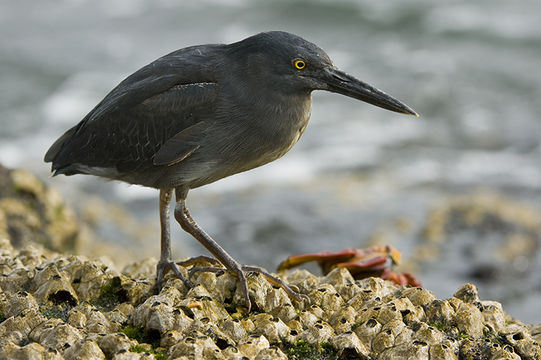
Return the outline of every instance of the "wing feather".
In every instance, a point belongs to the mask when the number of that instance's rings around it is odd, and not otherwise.
[[[204,125],[197,125],[204,121],[208,124],[212,121],[218,90],[215,74],[214,54],[222,49],[220,45],[206,45],[182,49],[165,56],[144,67],[124,80],[103,99],[81,122],[68,131],[53,144],[45,156],[45,162],[53,162],[52,169],[57,174],[92,173],[93,168],[99,169],[99,176],[106,176],[108,168],[112,178],[123,172],[135,172],[153,166],[178,162],[190,155],[197,146],[197,137],[203,133]]]

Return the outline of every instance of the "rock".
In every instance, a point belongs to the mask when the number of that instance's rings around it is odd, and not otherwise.
[[[271,347],[264,349],[259,352],[255,358],[255,360],[286,360],[288,359],[286,355],[277,347],[275,346],[271,346]]]
[[[259,353],[261,351],[265,349],[269,348],[270,344],[268,340],[263,335],[259,336],[255,335],[252,335],[247,338],[241,341],[238,346],[239,351],[247,357],[251,359],[256,357]]]
[[[58,251],[72,251],[76,249],[80,234],[79,225],[72,210],[64,204],[59,195],[54,189],[48,188],[32,174],[25,170],[20,169],[10,170],[0,165],[0,238],[8,238],[15,247],[22,248],[29,244],[36,243],[43,244],[46,248]]]
[[[35,245],[19,250],[4,242],[0,257],[0,263],[9,265],[10,271],[0,278],[0,344],[3,356],[22,358],[40,352],[44,358],[151,359],[159,352],[172,358],[189,359],[285,358],[293,347],[297,353],[321,354],[329,350],[338,357],[391,359],[405,357],[454,359],[460,356],[464,358],[513,358],[535,359],[541,356],[538,343],[539,328],[525,325],[509,317],[497,302],[479,300],[475,287],[467,284],[457,291],[457,296],[444,300],[437,299],[429,290],[397,286],[380,279],[366,279],[350,284],[351,279],[346,271],[336,271],[320,279],[304,271],[288,274],[305,288],[312,301],[311,305],[294,303],[258,276],[251,276],[252,281],[259,279],[261,286],[252,282],[251,297],[262,296],[261,300],[254,299],[259,311],[247,314],[236,308],[228,274],[198,277],[199,284],[189,290],[177,279],[168,278],[161,292],[152,295],[153,279],[127,277],[99,261],[92,261],[80,256],[60,256]],[[13,291],[12,282],[24,284],[28,290]],[[220,284],[220,289],[204,287]],[[224,304],[220,298],[234,303]]]
[[[196,285],[189,290],[181,280],[168,276],[160,293],[155,290],[155,260],[151,259],[127,266],[119,273],[109,261],[91,260],[83,256],[61,255],[40,245],[49,234],[44,230],[54,213],[50,208],[51,204],[63,211],[61,200],[48,193],[48,189],[25,172],[10,172],[0,167],[0,183],[9,187],[0,189],[0,346],[0,359],[156,359],[279,359],[296,358],[445,359],[541,359],[541,325],[529,326],[507,316],[499,302],[480,300],[476,287],[471,284],[463,285],[450,299],[439,299],[427,289],[398,286],[379,278],[354,280],[346,269],[336,269],[322,278],[303,270],[280,273],[279,277],[310,298],[311,303],[292,301],[283,290],[272,285],[259,274],[248,274],[249,294],[253,307],[251,314],[238,306],[240,299],[235,276],[227,272],[197,273],[192,279]],[[49,201],[42,210],[28,208],[40,201]],[[33,233],[37,230],[45,231],[41,238]],[[13,241],[18,229],[22,229],[18,238]],[[37,243],[28,243],[35,235]]]
[[[339,335],[332,337],[330,343],[338,352],[339,356],[343,354],[355,355],[358,357],[365,356],[365,357],[369,356],[370,352],[366,345],[360,341],[356,334],[350,331],[348,331]]]
[[[35,359],[58,360],[65,359],[57,350],[51,348],[47,349],[41,345],[37,343],[30,343],[23,346],[18,346],[14,344],[10,344],[5,347],[0,347],[0,359],[20,360]]]
[[[47,348],[55,349],[62,352],[70,347],[74,343],[82,338],[81,332],[75,328],[59,319],[50,319],[40,324],[31,331],[29,335],[29,340],[40,344]]]
[[[467,303],[462,303],[456,311],[454,319],[454,323],[459,331],[464,334],[466,334],[475,338],[482,336],[483,332],[483,318],[481,313],[479,309],[474,305]]]
[[[16,293],[7,293],[7,300],[3,308],[3,315],[7,318],[13,316],[19,315],[26,310],[33,310],[35,311],[40,310],[38,304],[34,297],[25,291],[20,291]]]
[[[99,347],[103,352],[106,356],[110,358],[123,353],[129,351],[133,344],[131,340],[124,334],[120,333],[112,333],[110,334],[99,334],[96,341]]]
[[[220,350],[212,340],[210,337],[202,334],[194,334],[194,336],[190,336],[183,339],[177,344],[172,347],[169,355],[174,358],[185,356],[189,359],[219,359],[223,357]]]
[[[76,342],[70,347],[65,351],[63,355],[65,359],[72,360],[94,360],[92,359],[101,360],[105,360],[106,356],[105,355],[96,342],[88,339],[83,339]]]

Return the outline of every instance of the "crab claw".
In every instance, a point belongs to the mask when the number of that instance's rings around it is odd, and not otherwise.
[[[317,253],[312,253],[297,255],[290,256],[286,259],[280,263],[277,270],[279,271],[299,266],[308,262],[316,261],[320,264],[325,263],[333,264],[338,263],[352,259],[356,256],[358,250],[354,249],[347,249],[342,251],[336,252],[331,252],[325,251]]]
[[[374,246],[363,249],[348,249],[337,252],[331,252],[325,251],[321,252],[290,256],[278,266],[278,271],[292,268],[308,262],[316,261],[321,268],[325,275],[336,267],[345,267],[356,272],[363,272],[370,269],[379,270],[378,267],[383,265],[390,260],[393,264],[398,264],[401,256],[400,252],[391,246]]]
[[[355,279],[362,279],[372,276],[376,276],[393,282],[399,285],[403,285],[420,286],[420,282],[410,273],[398,274],[391,271],[392,266],[399,264],[401,253],[396,249],[390,246],[374,246],[363,249],[348,249],[337,252],[331,252],[325,251],[317,253],[312,253],[290,256],[278,265],[278,271],[292,268],[308,262],[316,261],[325,275],[336,268],[346,268]]]

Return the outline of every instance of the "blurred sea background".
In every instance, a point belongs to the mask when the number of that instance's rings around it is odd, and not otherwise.
[[[524,322],[541,323],[541,257],[539,253],[541,208],[541,2],[533,0],[514,2],[495,0],[434,2],[427,0],[399,1],[320,0],[316,1],[204,0],[185,2],[166,0],[80,0],[0,1],[0,164],[27,168],[58,189],[99,234],[122,250],[103,255],[125,262],[159,255],[158,191],[85,176],[49,178],[49,166],[42,161],[44,153],[56,138],[83,118],[121,79],[157,58],[176,49],[195,44],[233,42],[263,30],[283,30],[295,33],[325,49],[338,67],[396,97],[422,114],[419,118],[392,113],[343,96],[315,91],[311,122],[299,143],[282,160],[192,191],[187,200],[195,220],[241,263],[258,264],[272,270],[288,255],[305,252],[331,251],[388,243],[403,251],[404,269],[413,271],[427,288],[444,298],[449,297],[465,282],[474,282],[479,288],[481,298],[501,301],[506,311]],[[174,255],[178,258],[206,252],[173,222]]]

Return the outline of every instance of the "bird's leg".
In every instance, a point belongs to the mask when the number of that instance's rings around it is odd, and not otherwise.
[[[185,199],[187,194],[187,190],[183,190],[176,188],[176,203],[174,215],[177,221],[185,231],[192,235],[195,238],[217,259],[230,271],[234,273],[239,278],[241,295],[243,297],[246,308],[250,311],[251,303],[248,294],[248,289],[246,277],[239,263],[234,260],[221,246],[217,243],[201,228],[198,225],[190,215],[185,205]]]
[[[187,194],[187,190],[176,188],[176,195],[175,217],[183,229],[195,238],[217,259],[230,271],[238,277],[240,289],[246,307],[249,313],[251,307],[251,303],[248,294],[248,287],[246,278],[244,271],[258,272],[265,276],[269,282],[284,289],[290,296],[297,300],[308,299],[305,295],[299,294],[293,290],[283,282],[262,269],[257,267],[246,266],[242,266],[236,261],[215,241],[199,226],[191,216],[185,204],[185,199]],[[212,267],[193,268],[190,272],[199,271],[218,271],[220,268]]]
[[[161,238],[161,246],[160,259],[157,266],[157,279],[156,284],[158,289],[160,291],[165,274],[170,270],[172,270],[176,276],[182,280],[188,287],[192,287],[192,283],[182,275],[176,264],[172,261],[171,252],[170,226],[169,219],[169,205],[171,200],[173,189],[160,189],[160,198],[159,202],[160,212]]]

